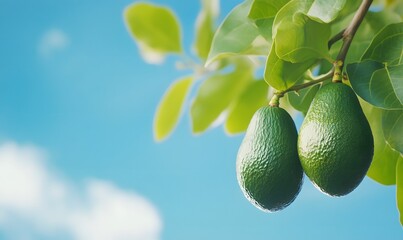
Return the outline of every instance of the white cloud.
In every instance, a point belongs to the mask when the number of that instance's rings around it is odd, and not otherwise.
[[[82,240],[91,239],[103,240],[116,239],[140,239],[149,240],[158,239],[159,231],[161,223],[157,212],[151,204],[145,198],[131,194],[126,194],[109,183],[97,181],[92,181],[87,185],[88,203],[88,207],[72,214],[71,222],[71,226],[77,238]]]
[[[162,227],[162,222],[157,210],[148,200],[137,194],[120,189],[112,183],[95,179],[87,181],[83,187],[75,186],[68,181],[54,174],[45,163],[46,156],[42,151],[33,146],[20,146],[14,143],[7,143],[0,146],[0,228],[12,239],[35,239],[34,235],[53,236],[62,236],[66,234],[74,239],[81,240],[158,240]]]
[[[69,38],[65,32],[60,29],[50,29],[44,33],[39,43],[38,50],[39,50],[39,54],[44,57],[48,57],[52,55],[56,52],[61,50],[65,48],[69,45],[70,41]]]

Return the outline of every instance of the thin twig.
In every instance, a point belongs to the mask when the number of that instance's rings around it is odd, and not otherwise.
[[[302,84],[295,85],[285,90],[277,92],[274,94],[276,95],[280,97],[281,97],[286,93],[288,92],[302,90],[300,89],[306,88],[324,81],[328,79],[332,78],[332,77],[334,73],[334,68],[332,68],[328,73],[324,74],[313,80]]]
[[[345,31],[347,29],[344,29],[338,33],[331,38],[328,42],[328,49],[330,49],[334,43],[335,44],[338,41],[342,39]]]

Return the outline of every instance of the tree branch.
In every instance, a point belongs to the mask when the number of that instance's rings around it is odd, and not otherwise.
[[[343,33],[343,43],[338,55],[336,61],[341,61],[342,65],[340,67],[342,70],[344,65],[345,59],[352,41],[356,33],[366,14],[369,8],[373,1],[374,0],[363,0],[359,8],[353,18],[351,23],[350,24],[345,30]]]

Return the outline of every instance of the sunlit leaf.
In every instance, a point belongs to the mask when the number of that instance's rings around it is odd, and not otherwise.
[[[381,62],[386,62],[390,65],[391,64],[403,64],[403,22],[399,22],[401,23],[391,24],[387,26],[380,32],[375,36],[371,43],[371,44],[361,59],[370,59],[375,60]]]
[[[136,3],[125,8],[124,18],[129,31],[138,45],[143,58],[150,63],[157,63],[161,62],[167,53],[178,53],[182,52],[181,45],[180,26],[174,13],[168,8],[147,3]]]
[[[208,65],[215,60],[231,55],[267,55],[269,46],[265,38],[261,36],[258,27],[252,20],[247,17],[251,3],[250,1],[245,1],[233,9],[218,28],[214,36],[212,44],[206,64]]]
[[[394,185],[396,182],[396,163],[401,157],[400,153],[391,148],[386,142],[382,130],[382,122],[381,124],[383,110],[372,106],[364,101],[360,101],[362,107],[371,127],[372,132],[374,139],[374,154],[372,162],[367,174],[369,177],[378,182],[385,185]]]
[[[308,16],[316,20],[322,21],[323,22],[328,23],[332,21],[337,17],[339,13],[343,8],[346,2],[346,0],[335,0],[331,1],[325,0],[315,0],[310,8],[308,12]]]
[[[346,0],[343,9],[339,12],[337,17],[335,20],[335,21],[339,21],[345,18],[349,15],[356,12],[361,3],[360,1],[354,1]]]
[[[267,19],[263,19],[257,20],[256,21],[255,23],[257,27],[258,28],[259,34],[265,38],[268,44],[268,46],[270,46],[272,42],[272,27],[274,19],[275,18],[271,18]],[[269,51],[267,50],[266,50],[267,52]]]
[[[276,54],[275,50],[274,50],[276,43],[273,43],[272,47],[267,60],[264,74],[264,78],[267,83],[274,88],[278,90],[285,90],[289,88],[302,78],[304,73],[308,68],[314,64],[314,60],[297,63],[293,63],[285,61],[279,58]]]
[[[352,86],[355,92],[366,101],[375,106],[386,109],[403,109],[403,84],[401,72],[403,67],[403,65],[393,66],[390,67],[378,62],[370,60],[367,60],[362,62],[347,65],[347,71]]]
[[[276,43],[276,53],[279,58],[286,61],[294,63],[299,62],[310,61],[316,58],[325,58],[330,60],[327,44],[330,36],[330,26],[327,24],[320,23],[313,20],[306,16],[315,0],[307,0],[301,1],[293,0],[288,3],[282,8],[278,12],[274,20],[272,30],[273,38]]]
[[[238,98],[232,102],[228,110],[228,116],[226,121],[225,126],[226,131],[230,134],[235,134],[240,133],[246,130],[253,115],[259,108],[263,106],[268,104],[267,96],[268,94],[268,86],[266,82],[262,80],[251,82]]]
[[[391,9],[403,19],[403,2],[398,0],[393,0],[395,1],[390,1],[388,2],[393,2],[392,6],[389,6]]]
[[[256,19],[254,20],[268,18],[273,18],[276,14],[284,5],[290,1],[291,0],[254,0],[250,9],[249,16],[252,19]]]
[[[398,161],[396,169],[396,175],[397,193],[397,206],[400,213],[400,222],[402,226],[403,224],[403,158],[402,158]]]
[[[389,111],[384,111],[382,118],[382,125],[383,133],[387,142],[388,142],[391,147],[400,152],[403,153],[403,110],[391,110]]]
[[[154,136],[157,141],[165,140],[173,130],[177,124],[187,95],[193,80],[192,77],[187,77],[176,81],[169,87],[167,91],[164,95],[157,109],[154,119]]]
[[[250,62],[242,61],[243,62],[238,62],[233,72],[225,74],[216,74],[204,81],[199,88],[195,99],[191,107],[192,129],[194,133],[200,133],[206,130],[220,115],[223,111],[227,109],[231,102],[238,97],[245,87],[249,84],[253,77],[253,68]]]
[[[202,0],[202,8],[197,18],[196,23],[195,30],[196,28],[195,37],[194,50],[198,56],[202,59],[206,59],[210,50],[211,45],[215,30],[214,23],[218,15],[219,11],[219,0]]]
[[[313,87],[307,88],[302,89],[297,92],[291,92],[287,94],[288,99],[290,104],[297,110],[301,112],[305,115],[306,114],[313,99],[320,87],[319,85],[314,85]]]
[[[314,0],[302,0],[304,1],[296,0],[292,0],[279,10],[274,20],[273,25],[273,31],[272,29],[273,34],[273,38],[275,38],[276,37],[279,26],[281,25],[283,21],[291,21],[295,14],[302,13],[306,15],[311,7]]]
[[[330,26],[327,24],[319,23],[312,20],[303,13],[298,12],[289,17],[283,19],[280,24],[277,25],[277,33],[275,37],[276,47],[275,49],[278,57],[282,59],[293,63],[306,61],[318,58],[325,58],[330,59],[328,48],[328,41],[330,37]]]

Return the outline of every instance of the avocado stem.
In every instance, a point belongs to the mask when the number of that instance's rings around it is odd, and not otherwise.
[[[271,99],[269,103],[269,106],[274,107],[279,107],[279,101],[282,96],[283,98],[283,95],[276,93],[275,93]]]
[[[334,74],[332,80],[332,82],[336,83],[338,82],[342,82],[342,80],[343,76],[341,67],[343,66],[343,62],[341,60],[334,62]]]

